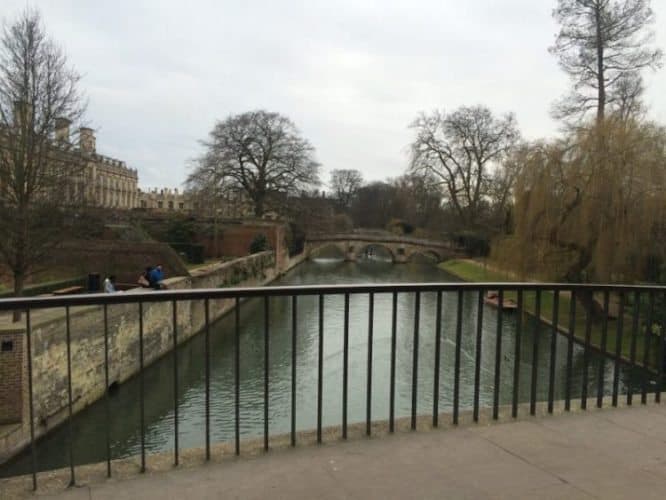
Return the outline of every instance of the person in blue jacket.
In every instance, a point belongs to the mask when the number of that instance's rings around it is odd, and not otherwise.
[[[150,272],[149,277],[149,282],[151,287],[155,289],[159,289],[163,288],[162,282],[164,279],[164,275],[161,264],[157,264]]]

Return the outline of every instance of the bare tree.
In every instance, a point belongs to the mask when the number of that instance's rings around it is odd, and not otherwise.
[[[397,192],[398,188],[389,182],[375,181],[363,186],[359,189],[353,203],[351,212],[352,212],[355,227],[372,228],[379,228],[384,229],[388,223],[393,218],[400,217],[405,211]]]
[[[436,111],[428,115],[422,114],[410,125],[416,132],[416,138],[411,147],[411,172],[435,176],[443,186],[445,195],[465,227],[475,227],[479,221],[489,193],[493,170],[499,165],[519,140],[520,134],[513,114],[508,114],[497,119],[486,106],[460,107],[450,114]]]
[[[647,68],[657,69],[662,59],[662,50],[650,46],[655,34],[647,29],[654,21],[654,14],[650,7],[650,0],[559,0],[552,14],[561,26],[555,44],[549,51],[557,56],[561,67],[571,78],[573,85],[571,93],[555,105],[554,114],[560,118],[583,118],[589,111],[596,110],[597,124],[604,119],[607,106],[620,107],[626,102],[622,96],[626,97],[628,88],[633,87],[634,98],[641,93],[640,71]]]
[[[619,117],[622,122],[627,122],[631,119],[639,119],[643,117],[645,110],[642,100],[642,96],[644,91],[643,77],[639,74],[629,74],[618,80],[617,89],[613,97],[612,102],[614,113]]]
[[[443,230],[442,217],[442,193],[440,183],[431,176],[417,175],[408,173],[393,180],[392,184],[396,189],[396,205],[404,212],[398,216],[416,228]]]
[[[255,215],[259,217],[265,213],[267,200],[273,195],[294,194],[318,184],[319,165],[314,159],[314,148],[299,132],[290,119],[277,113],[260,110],[231,116],[215,125],[207,141],[202,142],[206,149],[205,154],[196,161],[194,169],[187,181],[189,188],[194,190],[213,187],[212,192],[242,189],[253,202]]]
[[[352,202],[358,190],[363,184],[363,178],[360,171],[353,169],[336,169],[331,172],[330,181],[330,186],[336,199],[340,206],[347,209],[351,207]]]
[[[86,105],[78,89],[80,75],[68,65],[66,54],[47,36],[37,11],[26,10],[13,23],[4,25],[0,42],[0,235],[0,257],[2,263],[13,272],[14,291],[17,296],[22,295],[26,279],[62,236],[62,226],[65,216],[63,208],[67,200],[71,201],[83,194],[82,173],[85,164],[66,136],[54,137],[56,126],[68,128],[68,124],[81,118]]]

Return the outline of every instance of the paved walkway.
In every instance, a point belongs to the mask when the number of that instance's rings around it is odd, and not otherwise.
[[[90,486],[71,489],[56,495],[39,497],[67,500],[92,499],[186,499],[241,498],[255,499],[422,498],[561,498],[572,499],[603,498],[666,498],[666,404],[612,409],[533,419],[511,423],[401,434],[369,440],[365,439],[320,446],[306,446],[248,458],[161,473],[148,474],[125,480],[109,480]]]

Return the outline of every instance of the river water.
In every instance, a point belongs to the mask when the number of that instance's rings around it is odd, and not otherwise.
[[[456,280],[429,263],[395,264],[365,260],[356,263],[322,260],[303,263],[274,284],[283,285],[354,283],[443,282]],[[240,430],[242,438],[263,436],[264,325],[262,301],[254,300],[241,306],[240,360]],[[289,432],[291,403],[291,298],[273,298],[270,304],[270,416],[269,425],[271,435]],[[211,330],[211,442],[234,440],[234,314],[219,320]],[[178,348],[179,390],[179,438],[181,449],[204,446],[204,338],[201,334]],[[297,429],[316,429],[318,337],[318,298],[301,296],[298,300],[297,333]],[[145,373],[146,452],[150,453],[174,449],[173,357],[169,355],[148,368]],[[343,324],[344,296],[325,297],[323,389],[323,425],[340,425],[342,417]],[[368,316],[368,295],[352,295],[350,300],[349,367],[349,423],[365,420]],[[377,420],[388,419],[392,294],[376,294],[374,316],[372,416]],[[120,458],[140,454],[139,381],[134,379],[120,386],[110,399],[110,428],[112,458]],[[397,324],[396,390],[396,417],[409,416],[411,408],[414,312],[414,294],[399,294]],[[418,414],[432,413],[435,341],[436,293],[421,293],[418,387]],[[105,461],[105,404],[103,400],[73,417],[75,464]],[[452,409],[456,306],[457,293],[443,294],[440,384],[440,412]],[[460,410],[472,408],[476,338],[477,294],[465,294],[461,351]],[[480,406],[491,407],[493,399],[496,327],[496,311],[484,305],[480,387]],[[503,314],[500,404],[510,404],[512,396],[515,343],[515,315]],[[62,426],[37,443],[37,460],[40,471],[69,465],[67,426]],[[519,401],[529,402],[533,344],[532,325],[522,328]],[[537,399],[547,400],[551,335],[543,328],[539,348]],[[555,400],[564,398],[567,339],[558,335],[555,374]],[[593,354],[589,368],[589,395],[595,395],[599,362],[604,363],[606,393],[612,389],[613,364]],[[574,347],[572,397],[579,397],[582,389],[582,348]],[[30,471],[30,457],[25,453],[0,469],[0,476],[14,475]],[[624,367],[620,375],[620,392],[635,378]]]

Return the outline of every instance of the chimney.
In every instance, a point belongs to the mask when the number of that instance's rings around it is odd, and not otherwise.
[[[85,127],[81,127],[79,130],[79,143],[81,151],[89,153],[95,153],[96,149],[95,137],[93,129]]]
[[[55,138],[57,142],[69,143],[70,139],[70,129],[71,121],[64,117],[60,117],[55,119]]]

